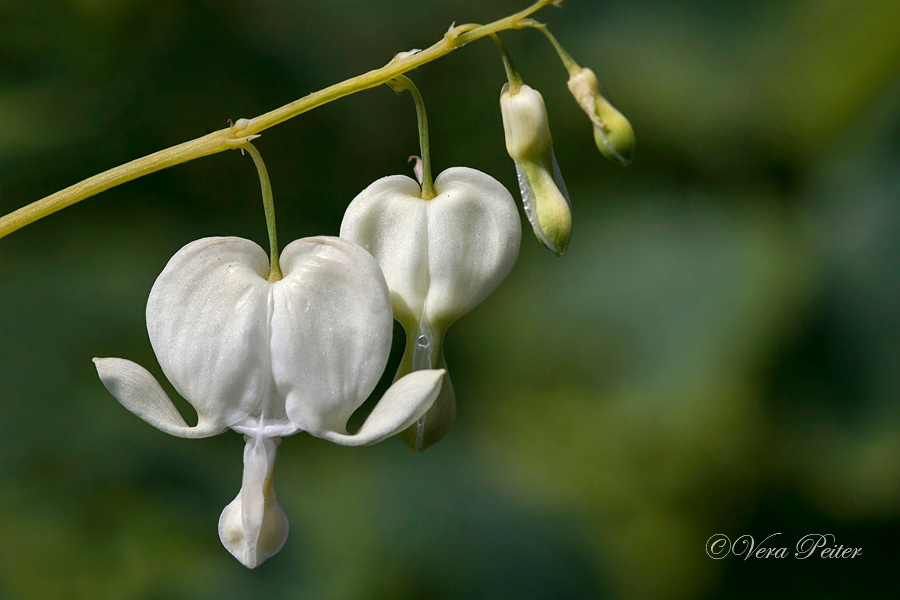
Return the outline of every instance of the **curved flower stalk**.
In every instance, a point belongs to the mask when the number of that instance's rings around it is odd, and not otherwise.
[[[348,207],[341,226],[341,236],[358,244],[370,252],[382,267],[389,288],[394,317],[406,331],[406,347],[397,378],[422,369],[446,369],[443,348],[444,335],[451,324],[476,306],[494,290],[510,271],[517,257],[521,235],[521,226],[514,200],[504,186],[487,174],[466,167],[455,167],[443,171],[434,182],[434,198],[424,201],[418,182],[403,175],[389,176],[376,181],[359,194]],[[428,413],[400,437],[412,451],[422,451],[442,439],[448,432],[456,412],[453,388],[448,375],[444,380],[439,396]]]
[[[184,247],[170,260],[151,290],[146,313],[150,341],[164,373],[179,393],[198,411],[198,423],[189,427],[155,378],[144,368],[131,361],[115,358],[94,358],[102,383],[127,409],[164,432],[184,438],[208,437],[230,429],[245,435],[243,482],[237,497],[223,511],[218,524],[221,543],[242,563],[252,569],[280,550],[288,535],[288,521],[276,499],[273,480],[276,449],[282,437],[303,431],[336,443],[352,446],[373,444],[401,431],[421,417],[437,397],[444,371],[426,369],[400,379],[387,391],[358,432],[349,434],[346,422],[374,388],[386,364],[391,343],[392,313],[387,285],[376,261],[361,248],[343,239],[331,237],[306,238],[289,244],[281,255],[282,278],[270,281],[269,261],[264,251],[254,243],[237,237],[203,238]]]
[[[572,219],[570,199],[555,157],[546,108],[542,95],[531,87],[516,80],[503,86],[500,103],[508,153],[515,163],[524,209],[538,239],[551,251],[558,256],[564,256],[571,235]]]

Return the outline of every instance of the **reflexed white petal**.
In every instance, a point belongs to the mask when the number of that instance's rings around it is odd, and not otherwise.
[[[164,432],[180,437],[191,438],[207,437],[218,434],[224,429],[214,421],[210,422],[201,415],[200,421],[196,427],[189,427],[156,379],[145,369],[132,361],[116,358],[96,358],[93,359],[102,382],[109,392],[128,410],[150,424]]]
[[[365,250],[346,240],[334,237],[315,237],[296,241],[287,246],[280,257],[284,278],[274,284],[271,349],[272,370],[280,397],[286,398],[286,414],[295,425],[315,435],[328,430],[342,430],[350,416],[372,392],[387,362],[392,336],[392,316],[388,289],[377,263]]]
[[[374,183],[356,197],[348,208],[341,226],[341,236],[360,244],[378,260],[390,288],[395,316],[412,334],[425,313],[436,326],[444,328],[477,305],[498,286],[510,271],[518,254],[521,226],[513,199],[503,185],[488,175],[473,169],[457,167],[445,170],[435,181],[436,197],[428,201],[421,200],[419,187],[412,179],[402,176],[386,177]]]
[[[314,433],[319,437],[345,446],[362,446],[374,444],[398,433],[414,423],[427,412],[439,393],[445,369],[416,371],[401,378],[389,388],[356,434],[347,434],[344,425],[339,429]]]
[[[153,286],[147,305],[147,323],[150,340],[163,371],[174,386],[196,409],[201,416],[226,427],[240,420],[253,410],[267,405],[271,412],[278,410],[270,367],[268,332],[272,308],[266,253],[254,243],[240,238],[206,238],[187,245],[174,255]],[[271,419],[284,418],[282,414],[270,414]]]
[[[272,481],[278,440],[263,438],[248,438],[245,445],[243,478],[241,490],[237,496],[222,512],[218,526],[220,539],[227,550],[248,568],[254,568],[279,551],[287,540],[289,526],[287,517],[277,501],[274,486]]]

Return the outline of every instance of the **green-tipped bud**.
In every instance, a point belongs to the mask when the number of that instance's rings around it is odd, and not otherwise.
[[[633,159],[636,141],[634,131],[628,119],[612,104],[593,71],[587,68],[581,68],[570,76],[568,87],[578,103],[593,123],[595,142],[601,153],[608,159],[624,166],[630,164]]]
[[[567,191],[554,155],[546,108],[541,94],[527,85],[523,85],[513,92],[507,83],[502,91],[500,102],[508,153],[515,162],[524,209],[538,239],[557,256],[564,256],[569,240],[572,226],[571,205]]]

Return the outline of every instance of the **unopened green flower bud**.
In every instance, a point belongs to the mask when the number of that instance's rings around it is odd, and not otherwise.
[[[557,256],[564,256],[569,240],[572,226],[571,203],[554,154],[546,107],[540,93],[526,84],[513,91],[507,83],[502,90],[500,102],[508,153],[515,162],[524,209],[538,239]]]
[[[578,103],[593,123],[595,141],[600,152],[608,159],[624,166],[630,164],[633,158],[635,149],[635,136],[633,128],[627,118],[612,104],[593,71],[587,68],[581,68],[570,76],[568,87]]]

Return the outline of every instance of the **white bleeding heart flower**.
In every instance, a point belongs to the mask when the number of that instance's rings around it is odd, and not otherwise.
[[[557,256],[564,256],[571,234],[572,218],[569,196],[555,157],[546,108],[542,95],[528,85],[521,85],[512,90],[507,82],[503,88],[500,99],[501,111],[508,153],[514,161],[525,212],[538,239]]]
[[[358,244],[370,252],[382,267],[389,288],[394,317],[406,331],[406,348],[397,377],[423,369],[446,369],[443,348],[444,335],[450,325],[485,299],[509,273],[517,258],[521,235],[521,225],[514,200],[503,185],[488,175],[470,168],[458,167],[444,170],[434,182],[435,198],[423,201],[419,183],[403,175],[389,176],[376,181],[359,194],[348,207],[341,226],[341,236]],[[448,376],[435,403],[423,419],[400,436],[411,450],[422,451],[445,436],[455,416],[454,392]]]
[[[586,67],[573,70],[568,81],[568,87],[581,108],[587,114],[593,125],[595,142],[601,153],[608,159],[624,166],[632,162],[636,143],[634,131],[629,121],[612,103],[600,84],[594,72]]]
[[[432,404],[441,386],[442,370],[421,370],[397,381],[385,394],[358,432],[350,435],[345,427],[349,418],[373,390],[387,363],[392,333],[392,313],[387,285],[376,261],[360,247],[340,238],[320,237],[297,240],[286,247],[281,257],[283,279],[269,282],[269,262],[265,251],[246,239],[221,237],[197,240],[182,248],[169,262],[151,289],[146,314],[150,341],[164,373],[175,388],[198,412],[198,425],[189,427],[152,374],[132,361],[115,358],[94,358],[103,385],[130,411],[164,432],[187,438],[213,436],[229,428],[245,435],[243,482],[238,496],[225,508],[218,523],[222,544],[247,567],[253,568],[280,550],[288,534],[288,521],[277,502],[272,479],[279,438],[302,431],[344,445],[371,445],[414,424]]]

